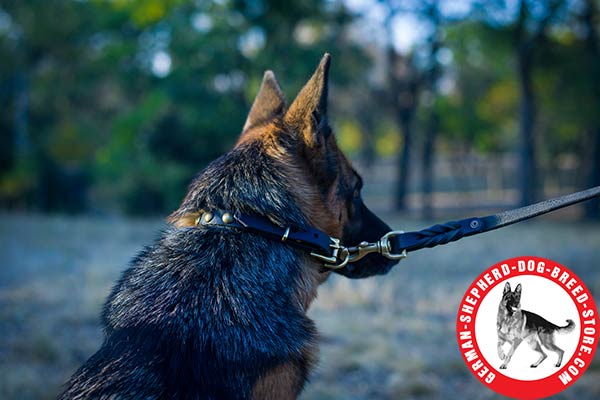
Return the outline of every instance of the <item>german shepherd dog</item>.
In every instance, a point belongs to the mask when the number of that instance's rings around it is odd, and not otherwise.
[[[320,286],[330,274],[319,261],[303,251],[259,234],[220,225],[196,225],[198,216],[211,210],[226,210],[263,217],[280,227],[317,228],[349,245],[377,240],[391,229],[364,205],[361,196],[362,180],[339,148],[327,120],[328,74],[331,57],[326,53],[313,75],[289,107],[273,73],[267,70],[236,147],[213,162],[194,179],[180,207],[169,216],[169,226],[156,241],[135,257],[110,294],[102,312],[104,339],[102,346],[72,377],[60,399],[294,399],[300,394],[317,359],[318,337],[314,322],[305,315]],[[395,263],[377,254],[370,255],[335,272],[350,278],[360,278],[387,273]]]
[[[498,344],[497,348],[499,357],[503,362],[500,369],[506,369],[515,351],[524,339],[532,349],[540,354],[540,358],[535,363],[531,364],[531,368],[536,368],[547,358],[547,354],[543,351],[542,346],[559,355],[555,366],[560,367],[565,352],[554,343],[554,336],[555,332],[567,333],[573,331],[575,327],[574,321],[570,319],[566,320],[567,325],[563,327],[558,326],[548,321],[542,317],[530,311],[522,310],[520,304],[522,288],[521,284],[516,285],[515,291],[511,291],[510,283],[506,282],[504,289],[502,299],[499,306],[497,321]],[[511,345],[507,355],[503,350],[503,345],[507,342]]]

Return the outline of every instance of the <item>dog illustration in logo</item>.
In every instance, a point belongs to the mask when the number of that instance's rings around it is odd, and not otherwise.
[[[574,321],[570,319],[566,321],[567,325],[562,327],[555,325],[542,317],[530,311],[522,310],[520,304],[522,289],[521,283],[517,285],[514,291],[511,291],[510,283],[506,282],[504,289],[502,299],[499,305],[497,321],[498,347],[498,354],[503,363],[499,368],[505,370],[519,344],[524,340],[529,344],[531,348],[540,354],[540,358],[530,366],[535,369],[547,358],[547,354],[543,351],[542,346],[558,354],[558,359],[555,366],[560,367],[565,352],[554,343],[554,336],[555,332],[567,333],[573,331],[575,327]],[[506,355],[503,350],[503,346],[506,342],[510,343],[510,349]]]

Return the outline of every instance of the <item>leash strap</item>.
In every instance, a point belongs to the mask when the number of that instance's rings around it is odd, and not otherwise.
[[[465,237],[483,233],[516,223],[596,197],[600,197],[600,186],[544,201],[531,205],[483,217],[469,218],[436,225],[419,231],[402,233],[389,239],[392,253],[398,253],[404,250],[409,252],[425,248],[429,248],[455,241]]]
[[[340,241],[315,228],[303,230],[296,227],[283,228],[263,217],[218,210],[204,212],[196,221],[196,225],[211,226],[211,225],[232,227],[257,233],[275,241],[279,241],[309,252],[314,257],[323,262],[325,267],[333,269],[343,268],[347,263],[355,262],[371,253],[378,253],[389,259],[398,259],[405,258],[408,252],[429,248],[459,240],[461,238],[486,232],[519,222],[562,208],[600,196],[600,185],[593,188],[544,201],[531,205],[487,216],[470,218],[438,224],[422,230],[412,232],[390,231],[375,243],[362,242],[355,246],[347,247],[341,245]]]

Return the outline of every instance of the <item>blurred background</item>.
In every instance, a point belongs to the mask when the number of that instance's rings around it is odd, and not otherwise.
[[[292,1],[196,0],[0,0],[0,399],[53,399],[69,375],[96,350],[102,338],[97,316],[110,287],[131,258],[165,226],[161,219],[177,207],[192,176],[235,143],[265,69],[273,69],[290,101],[307,79],[325,51],[332,54],[330,113],[337,139],[365,178],[365,200],[397,229],[419,229],[443,219],[493,212],[600,184],[600,2],[593,0],[311,0]],[[600,296],[600,204],[596,200],[540,219],[432,250],[415,253],[387,276],[358,282],[335,277],[323,287],[311,312],[323,332],[321,363],[303,399],[496,398],[470,375],[455,345],[454,327],[457,305],[468,285],[487,265],[524,253],[554,258],[581,276],[598,300]],[[596,361],[585,376],[560,398],[594,399],[600,397],[600,362]]]

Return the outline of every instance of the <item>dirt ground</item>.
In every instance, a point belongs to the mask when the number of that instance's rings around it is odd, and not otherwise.
[[[320,365],[302,396],[304,400],[329,399],[490,399],[501,398],[476,381],[462,361],[456,343],[454,327],[458,303],[471,281],[484,269],[500,260],[520,255],[535,255],[554,259],[570,268],[583,279],[596,299],[600,299],[600,225],[556,222],[544,218],[437,248],[415,252],[386,276],[352,281],[336,275],[320,288],[319,298],[310,311],[322,334]],[[158,220],[137,220],[0,215],[0,399],[50,399],[57,395],[70,374],[96,350],[101,340],[98,316],[105,297],[129,259],[156,236],[162,225]],[[587,373],[566,392],[556,397],[562,399],[600,399],[600,360],[597,354]],[[406,230],[419,229],[430,224],[388,217],[392,226]]]

